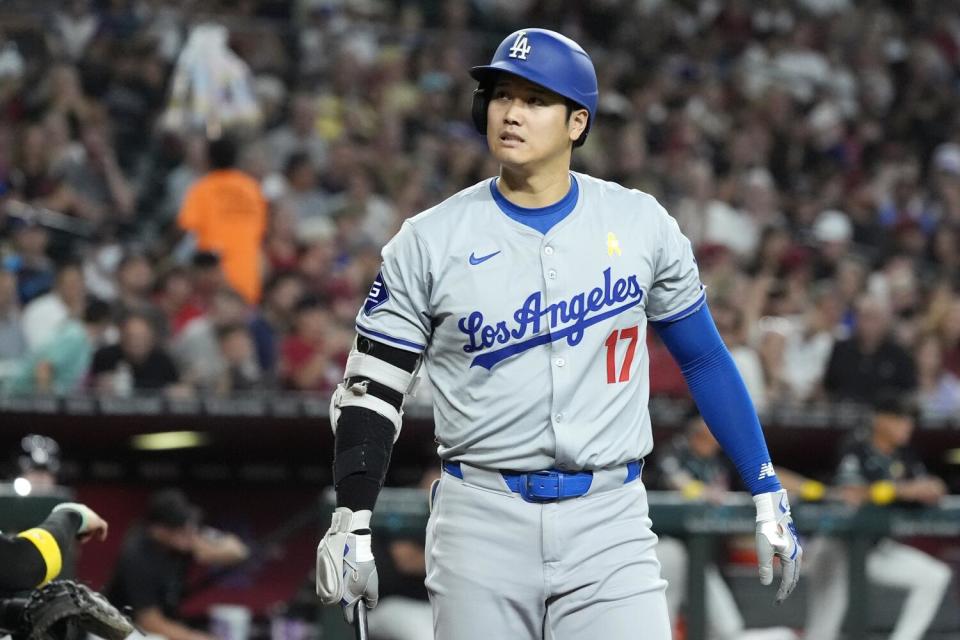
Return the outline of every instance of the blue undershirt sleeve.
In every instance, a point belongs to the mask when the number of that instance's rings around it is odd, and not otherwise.
[[[651,324],[680,367],[697,407],[714,436],[735,465],[743,481],[753,495],[779,490],[781,486],[774,473],[767,447],[757,414],[742,378],[714,323],[708,308],[705,303],[697,311],[674,322],[655,322]]]

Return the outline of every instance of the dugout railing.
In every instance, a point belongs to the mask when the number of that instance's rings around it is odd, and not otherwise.
[[[879,537],[924,537],[960,539],[960,496],[948,496],[936,507],[927,508],[867,506],[856,508],[837,503],[798,503],[792,507],[795,520],[802,537],[817,534],[835,536],[845,541],[849,553],[850,593],[845,639],[864,640],[868,637],[871,612],[870,593],[865,572],[865,557],[872,543]],[[657,533],[684,539],[689,553],[686,619],[687,640],[703,640],[707,638],[706,609],[703,568],[712,560],[717,536],[754,534],[756,509],[748,494],[732,493],[724,503],[717,505],[689,501],[675,492],[650,491],[649,495],[650,513]],[[372,528],[398,535],[422,535],[428,515],[426,492],[416,489],[385,488],[379,497]],[[322,607],[319,615],[325,639],[353,638],[337,608]],[[321,522],[328,522],[336,498],[331,490],[323,495]],[[768,598],[756,605],[774,607],[772,586]],[[955,610],[949,602],[941,605]]]

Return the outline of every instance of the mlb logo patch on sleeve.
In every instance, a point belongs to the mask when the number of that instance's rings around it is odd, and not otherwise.
[[[388,301],[390,296],[387,288],[383,280],[382,273],[379,271],[373,282],[363,307],[364,314],[368,316],[374,311]]]

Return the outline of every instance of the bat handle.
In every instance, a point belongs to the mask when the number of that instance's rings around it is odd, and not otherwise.
[[[367,606],[362,598],[356,603],[355,628],[355,636],[356,640],[369,640],[367,625]]]

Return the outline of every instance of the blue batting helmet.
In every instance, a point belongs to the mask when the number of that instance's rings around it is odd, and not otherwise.
[[[500,72],[509,73],[526,79],[564,97],[588,111],[589,116],[587,128],[574,145],[579,146],[583,144],[596,113],[598,97],[598,85],[594,66],[589,56],[580,45],[563,35],[546,29],[532,28],[517,31],[508,36],[498,47],[489,65],[472,67],[470,75],[479,82],[479,88],[475,91],[472,114],[474,123],[480,133],[486,134],[487,117],[486,113],[493,86],[493,78]]]

